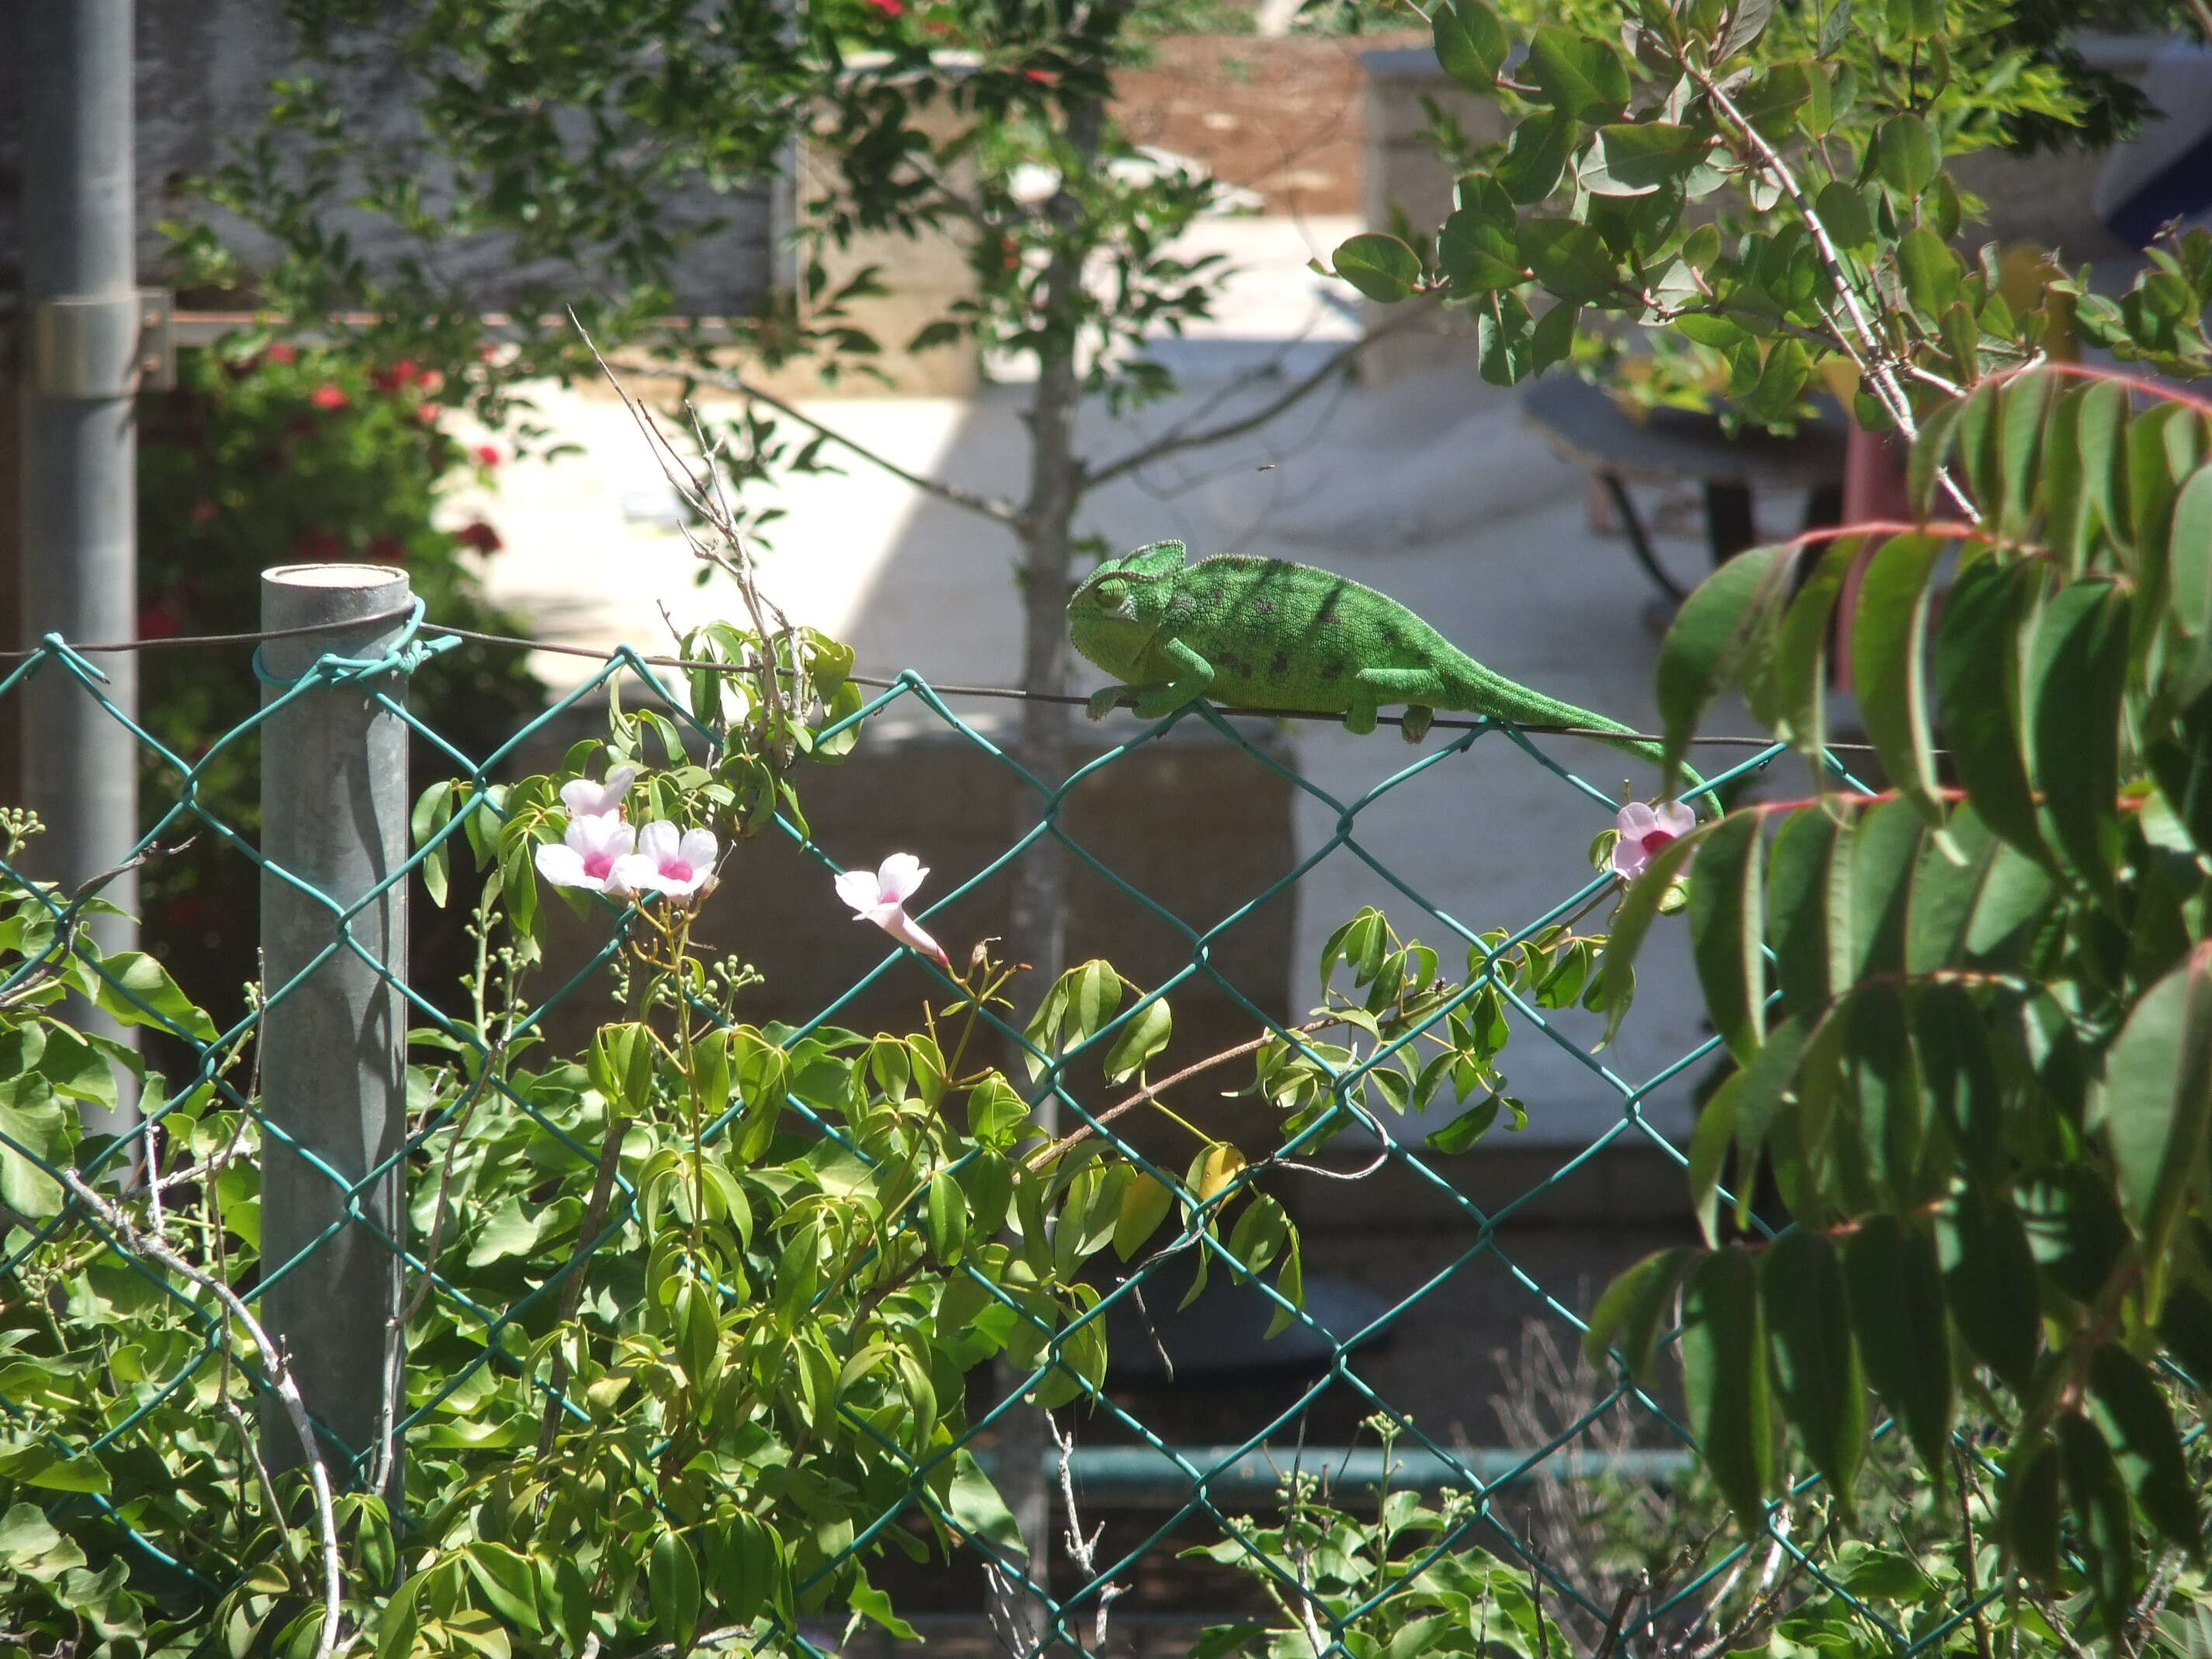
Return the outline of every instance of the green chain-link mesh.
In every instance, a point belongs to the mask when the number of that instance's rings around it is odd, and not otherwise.
[[[1687,1156],[1643,1110],[1652,1092],[1715,1053],[1717,1037],[1701,1042],[1641,1080],[1623,1076],[1577,1042],[1527,998],[1494,975],[1474,978],[1464,995],[1488,988],[1504,995],[1514,1018],[1572,1054],[1618,1103],[1618,1116],[1586,1146],[1561,1154],[1556,1167],[1506,1203],[1488,1209],[1480,1206],[1402,1139],[1384,1133],[1376,1156],[1431,1189],[1466,1224],[1465,1244],[1454,1259],[1359,1330],[1331,1330],[1253,1276],[1253,1293],[1267,1296],[1328,1344],[1332,1357],[1305,1387],[1266,1420],[1243,1425],[1244,1438],[1231,1445],[1175,1446],[1103,1391],[1093,1393],[1091,1409],[1149,1450],[1162,1480],[1180,1481],[1184,1495],[1149,1534],[1111,1560],[1099,1560],[1085,1583],[1036,1583],[1022,1557],[973,1534],[939,1504],[924,1479],[953,1449],[913,1468],[906,1495],[858,1530],[848,1549],[863,1552],[911,1505],[923,1506],[1012,1583],[1025,1587],[1044,1613],[1042,1642],[1087,1653],[1100,1596],[1196,1520],[1221,1537],[1251,1542],[1244,1522],[1233,1518],[1224,1504],[1238,1503],[1246,1511],[1267,1471],[1288,1469],[1298,1462],[1301,1414],[1329,1389],[1345,1389],[1395,1424],[1395,1443],[1407,1448],[1407,1462],[1425,1469],[1425,1484],[1451,1486],[1474,1497],[1461,1522],[1387,1581],[1353,1616],[1377,1604],[1435,1559],[1478,1545],[1507,1559],[1520,1560],[1561,1604],[1571,1604],[1602,1626],[1612,1610],[1600,1603],[1598,1587],[1574,1583],[1493,1511],[1489,1499],[1551,1464],[1574,1477],[1607,1470],[1604,1461],[1575,1443],[1596,1419],[1620,1411],[1638,1415],[1656,1435],[1686,1449],[1692,1437],[1665,1403],[1618,1371],[1589,1409],[1543,1444],[1506,1451],[1474,1451],[1444,1443],[1401,1411],[1360,1373],[1352,1353],[1363,1340],[1407,1318],[1447,1279],[1485,1257],[1502,1269],[1532,1298],[1532,1306],[1576,1340],[1583,1327],[1575,1311],[1501,1247],[1499,1228],[1546,1190],[1570,1178],[1610,1147],[1645,1140],[1680,1165]],[[171,1036],[192,1042],[198,1065],[124,1138],[107,1146],[78,1171],[88,1183],[112,1179],[143,1157],[143,1140],[179,1103],[205,1086],[239,1109],[255,1114],[264,1146],[289,1139],[256,1109],[258,1104],[228,1068],[267,1007],[298,993],[301,981],[331,954],[349,951],[372,960],[352,934],[351,921],[387,889],[411,880],[437,846],[465,833],[468,813],[496,810],[485,787],[520,747],[571,709],[619,684],[660,706],[710,747],[716,735],[690,716],[687,698],[672,692],[645,659],[627,647],[613,654],[601,669],[488,756],[465,756],[405,708],[391,688],[427,653],[463,644],[421,624],[419,609],[397,647],[381,660],[360,662],[327,654],[295,683],[274,684],[261,711],[192,759],[171,752],[107,697],[104,678],[93,662],[58,639],[49,639],[0,684],[0,707],[32,673],[68,676],[129,728],[173,780],[173,796],[140,842],[142,851],[173,843],[188,833],[207,834],[281,880],[295,881],[287,872],[273,870],[255,847],[201,799],[198,783],[207,765],[290,701],[341,683],[356,687],[405,720],[415,734],[450,760],[455,775],[474,781],[466,806],[371,894],[345,908],[327,900],[333,931],[327,950],[289,984],[268,986],[260,1006],[210,1042],[164,1020],[161,1009],[138,1004],[149,1024],[167,1024]],[[1175,1189],[1176,1172],[1153,1166],[1092,1116],[1083,1097],[1062,1084],[1069,1066],[1113,1040],[1145,1005],[1195,981],[1212,986],[1255,1023],[1304,1047],[1303,1042],[1225,975],[1212,961],[1212,947],[1226,931],[1304,878],[1321,861],[1340,849],[1362,860],[1422,917],[1495,957],[1598,898],[1613,878],[1602,874],[1545,908],[1499,945],[1485,945],[1474,931],[1422,896],[1416,872],[1394,870],[1362,846],[1354,834],[1361,816],[1379,800],[1433,769],[1451,765],[1486,737],[1489,754],[1510,747],[1606,811],[1614,805],[1609,798],[1538,750],[1517,731],[1477,725],[1430,750],[1353,801],[1338,800],[1246,738],[1233,724],[1202,705],[1182,717],[1201,720],[1334,816],[1334,832],[1261,893],[1201,929],[1194,927],[1118,874],[1063,827],[1061,809],[1076,786],[1160,736],[1173,720],[1153,725],[1132,742],[1109,748],[1057,787],[1026,772],[919,677],[907,672],[834,731],[904,704],[919,710],[1006,769],[1036,801],[1036,826],[930,908],[937,911],[1005,874],[1014,862],[1048,836],[1114,888],[1128,907],[1176,931],[1187,950],[1187,960],[1173,975],[1087,1042],[1059,1057],[1044,1056],[1033,1098],[1054,1094],[1067,1123],[1091,1123],[1131,1158]],[[442,1298],[453,1316],[476,1325],[481,1340],[476,1358],[455,1365],[439,1389],[409,1412],[397,1425],[403,1437],[502,1352],[501,1333],[541,1298],[559,1296],[568,1275],[580,1269],[588,1253],[581,1250],[520,1303],[500,1308],[480,1306],[415,1249],[423,1242],[392,1237],[372,1224],[358,1200],[398,1163],[424,1155],[434,1165],[459,1116],[471,1103],[465,1095],[418,1125],[394,1159],[350,1182],[293,1141],[293,1149],[345,1193],[345,1213],[289,1261],[264,1261],[249,1300],[258,1297],[344,1227],[369,1228],[403,1261],[411,1294],[428,1279],[428,1293]],[[186,1295],[168,1276],[150,1270],[84,1206],[72,1200],[55,1218],[25,1232],[17,1251],[0,1261],[0,1285],[7,1285],[40,1244],[68,1229],[90,1228],[165,1297],[175,1299],[204,1335],[204,1346],[139,1407],[86,1446],[52,1445],[57,1456],[100,1452],[127,1439],[139,1423],[179,1390],[187,1389],[229,1340],[219,1309]],[[1279,1153],[1310,1149],[1364,1112],[1354,1099],[1364,1073],[1413,1039],[1408,1036],[1338,1075],[1334,1093],[1340,1111],[1305,1129]],[[47,900],[56,925],[52,945],[0,984],[0,1000],[51,969],[59,953],[82,951],[76,926],[80,904],[58,895]],[[1715,1581],[1741,1568],[1752,1545],[1714,1551],[1694,1575],[1676,1584],[1652,1611],[1656,1615],[1709,1593]],[[1759,1551],[1778,1549],[1810,1580],[1880,1620],[1827,1571],[1817,1547],[1795,1540],[1776,1527]],[[1058,1367],[1060,1348],[1080,1326],[1103,1318],[1123,1299],[1137,1295],[1167,1258],[1153,1259],[1104,1296],[1096,1310],[1053,1338],[1035,1375],[1039,1381]],[[226,1590],[171,1557],[97,1493],[70,1495],[71,1504],[90,1503],[106,1514],[130,1546],[212,1593]],[[608,964],[623,945],[619,927],[601,947],[522,1020],[520,1030],[533,1028]],[[1884,1625],[1899,1654],[1942,1646],[1974,1608],[1961,1604],[1908,1632]],[[508,1088],[495,1066],[486,1065],[481,1077],[588,1167],[599,1164],[600,1148],[579,1142]],[[392,963],[374,963],[378,973],[404,991],[422,1024],[459,1042],[465,1037],[435,1005],[407,986],[404,975]],[[807,1023],[801,1032],[830,1022],[896,960],[893,955]],[[1634,1477],[1677,1472],[1687,1463],[1680,1453],[1644,1453],[1623,1460]],[[971,1423],[960,1444],[987,1441],[1001,1415],[1021,1409],[1017,1391]],[[357,1483],[365,1477],[366,1449],[331,1443],[335,1472]],[[1783,752],[1778,746],[1758,751],[1712,781],[1717,787],[1766,765]],[[1194,1247],[1213,1253],[1218,1266],[1233,1271],[1239,1266],[1220,1240],[1198,1233]],[[17,1437],[31,1416],[0,1381],[0,1408],[15,1419]],[[836,866],[781,816],[775,832],[791,837],[830,871]],[[788,1103],[826,1136],[841,1133],[795,1097]],[[638,1197],[625,1177],[617,1182],[613,1221]],[[24,1486],[17,1490],[40,1502],[59,1501],[53,1493]],[[805,1635],[793,1631],[786,1638],[807,1651],[817,1651]],[[131,997],[132,988],[110,974],[108,982],[119,995]],[[1346,1620],[1326,1632],[1340,1653]],[[234,1352],[224,1358],[252,1372],[252,1358]],[[35,1159],[39,1149],[9,1139],[13,1150]],[[612,1239],[619,1229],[609,1224],[598,1239]],[[1019,1041],[1019,1033],[1000,1024],[1008,1039]],[[728,1117],[708,1130],[719,1136]]]

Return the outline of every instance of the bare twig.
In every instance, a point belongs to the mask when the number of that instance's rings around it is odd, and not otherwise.
[[[676,372],[764,404],[908,485],[1008,527],[1018,526],[1022,516],[1010,503],[917,473],[807,414],[789,402],[769,392],[736,372],[696,365],[674,372],[667,367],[619,359],[612,366],[633,374],[665,378]]]
[[[342,1605],[341,1565],[331,1487],[316,1440],[314,1427],[281,1346],[273,1340],[244,1302],[228,1285],[184,1260],[161,1241],[140,1231],[122,1211],[88,1186],[65,1164],[53,1172],[77,1200],[130,1249],[210,1292],[246,1331],[260,1354],[271,1389],[279,1399],[300,1443],[314,1494],[325,1578],[323,1617],[315,1652],[316,1659],[328,1659],[337,1650]]]
[[[1173,453],[1218,443],[1264,426],[1347,368],[1369,347],[1406,330],[1425,315],[1419,307],[1402,311],[1332,354],[1321,366],[1297,380],[1257,410],[1210,428],[1194,429],[1187,422],[1084,474],[1085,489],[1094,488]]]

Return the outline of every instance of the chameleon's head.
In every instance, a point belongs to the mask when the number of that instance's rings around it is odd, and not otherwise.
[[[1163,622],[1172,596],[1174,577],[1183,568],[1185,549],[1181,542],[1169,541],[1148,544],[1122,557],[1103,562],[1077,588],[1067,606],[1072,641],[1086,658],[1118,678],[1131,675]]]

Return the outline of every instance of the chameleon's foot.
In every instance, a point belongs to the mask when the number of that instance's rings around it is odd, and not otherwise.
[[[1435,712],[1432,708],[1419,704],[1407,707],[1401,719],[1401,734],[1407,744],[1418,744],[1430,730]]]
[[[1115,685],[1104,688],[1091,694],[1086,704],[1087,717],[1093,721],[1101,720],[1115,708],[1129,698],[1131,694],[1128,686]]]
[[[1373,704],[1354,705],[1347,711],[1344,723],[1345,731],[1355,735],[1367,735],[1375,732],[1377,723],[1377,710]]]

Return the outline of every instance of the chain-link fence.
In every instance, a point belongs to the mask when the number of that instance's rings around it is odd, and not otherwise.
[[[507,1577],[488,1512],[627,1499],[602,1484],[588,1499],[530,1473],[569,1433],[620,1434],[626,1386],[653,1425],[639,1468],[714,1465],[737,1509],[692,1515],[656,1496],[635,1522],[676,1528],[642,1569],[647,1601],[695,1607],[747,1572],[749,1481],[816,1517],[817,1535],[769,1547],[788,1585],[736,1625],[637,1637],[628,1651],[726,1644],[834,1648],[852,1611],[908,1634],[892,1604],[995,1613],[995,1638],[1019,1650],[1260,1645],[1297,1654],[1709,1648],[1811,1596],[1855,1609],[1873,1651],[1955,1648],[1988,1589],[1922,1607],[1909,1628],[1862,1599],[1828,1533],[1806,1534],[1809,1484],[1747,1545],[1699,1486],[1680,1416],[1661,1393],[1574,1357],[1595,1285],[1545,1284],[1507,1243],[1515,1218],[1624,1146],[1689,1160],[1644,1104],[1711,1057],[1707,1041],[1644,1077],[1620,1076],[1588,1042],[1596,945],[1577,926],[1619,888],[1609,869],[1530,902],[1520,926],[1487,933],[1424,898],[1422,871],[1381,867],[1359,844],[1361,813],[1437,767],[1541,766],[1589,799],[1593,830],[1618,805],[1517,732],[1462,721],[1358,800],[1331,799],[1215,710],[1184,712],[1334,815],[1334,832],[1218,915],[1168,910],[1067,828],[1065,803],[1160,735],[1150,724],[1057,787],[1027,774],[929,684],[908,674],[816,731],[819,749],[896,709],[991,758],[1033,802],[1035,824],[912,920],[1006,882],[1048,840],[1182,945],[1173,975],[1042,1027],[988,1010],[1027,1111],[1128,1163],[1109,1210],[1053,1220],[1059,1272],[1090,1267],[1090,1289],[1042,1318],[1014,1267],[946,1239],[935,1177],[903,1194],[840,1270],[860,1277],[906,1247],[963,1287],[934,1308],[940,1346],[969,1324],[990,1342],[884,1359],[899,1387],[872,1395],[860,1352],[826,1385],[855,1445],[811,1488],[805,1431],[763,1474],[758,1418],[675,1421],[624,1336],[626,1310],[662,1295],[662,1261],[611,1254],[670,1202],[694,1231],[720,1216],[744,1233],[701,1340],[727,1340],[731,1310],[787,1297],[796,1212],[840,1194],[826,1176],[778,1216],[746,1180],[773,1127],[838,1147],[842,1191],[873,1191],[886,1155],[805,1073],[835,1051],[845,1002],[762,1030],[775,1054],[732,1055],[722,1099],[687,1132],[728,1169],[742,1202],[678,1194],[625,1147],[620,1046],[599,1041],[590,1062],[519,1058],[611,974],[629,1003],[584,1020],[640,1018],[637,907],[600,893],[583,905],[586,944],[534,964],[550,988],[488,1014],[495,988],[524,982],[532,951],[483,933],[463,990],[409,981],[408,897],[459,879],[472,846],[516,907],[529,880],[499,842],[518,759],[609,696],[667,733],[661,771],[708,788],[720,733],[672,669],[625,649],[495,753],[462,755],[406,713],[405,675],[428,652],[499,648],[442,635],[394,585],[295,592],[255,650],[263,709],[202,755],[172,754],[139,729],[167,792],[140,846],[149,860],[195,835],[261,870],[258,989],[220,1027],[148,957],[99,957],[80,927],[97,896],[38,884],[38,841],[18,836],[4,871],[17,890],[1,999],[15,1060],[0,1114],[7,1254],[0,1264],[0,1543],[21,1583],[74,1587],[79,1631],[166,1652],[305,1646],[296,1590],[343,1592],[356,1620],[426,1542],[469,1563],[433,1621],[430,1589],[378,1650],[402,1653],[431,1630],[491,1656],[538,1628],[545,1650],[597,1650],[615,1569],[539,1561]],[[1219,942],[1340,850],[1368,860],[1397,897],[1330,941],[1352,1015],[1301,1022],[1223,972]],[[1504,1404],[1483,1432],[1404,1412],[1368,1356],[1479,1269],[1510,1286],[1531,1327],[1454,1333],[1464,1349],[1520,1341]],[[1466,1152],[1520,1108],[1484,1070],[1506,1039],[1566,1049],[1616,1107],[1607,1128],[1504,1191],[1476,1191]],[[1297,1175],[1329,1191],[1418,1193],[1450,1244],[1408,1289],[1326,1299],[1329,1237],[1295,1187],[1214,1229],[1229,1206]],[[1164,1317],[1177,1297],[1231,1295],[1307,1359],[1180,1418]],[[1239,1011],[1252,1057],[1176,1092],[1112,1057],[1157,1053],[1152,1011],[1200,988]],[[1197,1099],[1250,1079],[1259,1127],[1170,1159],[1130,1105]],[[216,752],[258,741],[264,774],[256,836],[198,787]],[[761,826],[818,866],[825,908],[836,866],[807,836],[805,762],[770,788]],[[0,708],[35,673],[105,699],[96,658],[50,640],[0,683]],[[125,1052],[35,1019],[91,1005],[149,1040],[143,1080]],[[984,1474],[1006,1492],[1045,1480],[1054,1546],[1031,1557]],[[323,1455],[325,1559],[295,1483],[303,1411]],[[409,738],[443,756],[458,786],[417,809],[404,772]],[[747,992],[735,971],[685,986],[708,1039]],[[136,1120],[117,1138],[76,1135],[76,1115],[138,1091]],[[1121,1256],[1103,1244],[1152,1207],[1150,1180],[1167,1231]],[[596,1319],[599,1349],[545,1340],[554,1317]],[[476,1455],[500,1466],[449,1487],[416,1476]],[[1410,941],[1414,928],[1469,954],[1463,979]],[[891,1097],[932,1102],[908,1046]],[[1323,1405],[1364,1431],[1327,1443],[1310,1432]],[[1109,1361],[1160,1361],[1146,1388],[1126,1387]],[[1750,749],[1715,785],[1766,766],[1778,751]],[[234,646],[208,647],[208,673],[242,672]],[[856,987],[916,967],[896,949]],[[744,906],[742,847],[721,902]],[[908,1279],[866,1281],[888,1307]],[[781,1349],[800,1395],[810,1360]],[[1449,1091],[1461,1107],[1405,1115]]]

